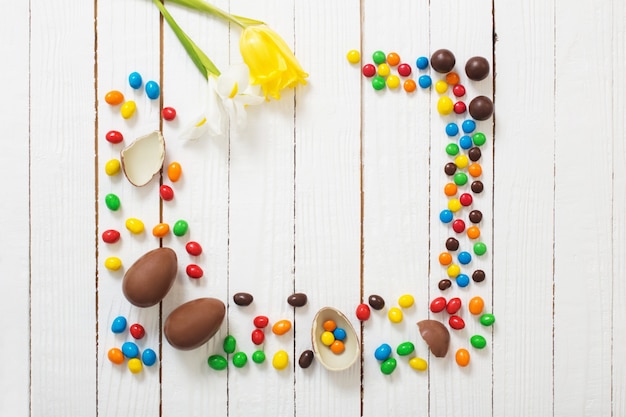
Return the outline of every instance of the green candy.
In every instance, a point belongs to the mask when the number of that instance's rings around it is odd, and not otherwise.
[[[480,319],[480,323],[484,326],[490,326],[494,324],[495,322],[495,316],[492,314],[487,314],[489,313],[481,315]]]
[[[246,364],[248,359],[246,354],[243,352],[238,352],[233,355],[232,362],[233,360],[233,365],[238,368],[243,368]]]
[[[481,146],[485,144],[486,142],[486,137],[484,133],[480,132],[477,132],[472,135],[472,140],[475,146]]]
[[[177,220],[173,227],[173,231],[174,235],[179,236],[184,236],[187,232],[189,227],[188,223],[184,220]]]
[[[226,336],[223,342],[223,348],[226,354],[233,354],[236,348],[236,339],[231,335],[227,335],[229,336]]]
[[[473,249],[474,252],[477,256],[481,256],[485,254],[487,250],[486,244],[482,242],[478,242],[474,244]]]
[[[477,349],[481,349],[485,348],[487,343],[485,338],[483,336],[479,335],[475,335],[470,338],[470,342],[473,347]]]
[[[397,354],[401,356],[406,356],[414,352],[415,348],[414,344],[410,342],[406,342],[399,344],[396,350]]]
[[[211,355],[208,359],[208,365],[213,369],[219,371],[226,369],[228,364],[226,358],[221,355]]]
[[[395,358],[389,358],[383,362],[382,363],[380,367],[382,373],[386,375],[391,375],[389,374],[393,373],[396,368],[397,364],[397,362]]]
[[[117,211],[120,207],[121,203],[119,198],[117,195],[110,193],[112,194],[107,194],[105,197],[105,203],[108,208],[113,211]]]
[[[458,172],[454,175],[453,179],[455,184],[460,186],[464,185],[468,182],[468,178],[466,174],[463,172]]]
[[[377,76],[379,75],[372,77],[372,85],[375,90],[380,90],[384,89],[386,84],[385,79],[381,76]]]
[[[256,350],[252,355],[252,359],[254,363],[260,364],[264,362],[266,358],[266,356],[264,352],[260,350]]]
[[[458,145],[454,143],[451,143],[446,146],[445,150],[448,155],[453,156],[457,155],[459,152],[459,147]]]
[[[382,51],[378,50],[373,53],[372,58],[374,62],[374,63],[378,65],[386,62],[386,54]]]

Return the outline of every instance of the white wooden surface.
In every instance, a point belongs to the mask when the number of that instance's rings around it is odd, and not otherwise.
[[[48,416],[371,415],[488,416],[626,416],[625,306],[626,190],[625,106],[626,10],[622,0],[544,1],[342,1],[219,0],[220,7],[267,22],[287,40],[310,76],[308,85],[249,111],[248,129],[225,138],[186,144],[174,138],[201,107],[204,82],[149,0],[80,2],[31,0],[4,7],[0,22],[4,106],[0,119],[5,132],[0,158],[4,174],[0,248],[0,358],[0,415]],[[470,94],[494,95],[497,117],[478,125],[489,139],[483,150],[485,192],[474,201],[485,214],[481,231],[489,254],[472,262],[487,271],[487,281],[464,290],[454,287],[445,296],[483,296],[498,322],[487,332],[466,314],[467,329],[452,336],[452,350],[469,345],[468,336],[479,331],[489,340],[485,351],[473,352],[470,367],[461,370],[449,355],[444,360],[430,357],[414,323],[429,316],[428,306],[444,273],[436,259],[448,234],[437,218],[444,204],[445,121],[435,110],[436,92],[375,92],[344,56],[349,49],[362,49],[365,62],[374,50],[396,51],[409,62],[444,46],[457,54],[458,70],[470,55],[486,55],[495,67],[495,82],[467,83]],[[160,306],[147,309],[132,308],[120,293],[121,273],[111,273],[102,266],[107,256],[119,256],[127,269],[139,255],[162,244],[148,233],[158,221],[173,224],[178,218],[188,220],[191,232],[184,239],[169,235],[162,243],[178,252],[180,268],[175,286]],[[103,173],[103,164],[120,150],[102,140],[105,132],[118,127],[130,138],[161,128],[167,140],[167,162],[179,160],[185,170],[173,202],[159,203],[157,179],[141,190]],[[329,304],[347,313],[363,339],[363,360],[346,372],[331,374],[317,364],[304,371],[295,364],[301,351],[310,347],[309,327],[316,310]],[[159,331],[166,315],[183,301],[209,295],[228,302],[228,317],[218,335],[205,346],[188,353],[171,349]],[[219,352],[224,335],[235,334],[241,350],[253,353],[249,336],[255,314],[294,321],[294,330],[282,337],[268,335],[265,350],[269,358],[278,348],[289,351],[291,367],[279,373],[268,363],[217,373],[206,366],[207,355]],[[145,325],[148,335],[141,345],[158,350],[161,364],[136,376],[108,362],[105,351],[125,340],[109,332],[110,322],[118,314]],[[238,33],[209,17],[171,5],[171,14],[221,68],[239,60]],[[418,355],[429,359],[429,372],[416,374],[402,359],[393,375],[382,376],[372,352],[383,341],[393,346],[407,339],[416,343]],[[353,314],[357,303],[378,292],[391,308],[402,293],[414,294],[417,303],[396,326],[378,311],[361,327]],[[135,97],[139,109],[132,123],[125,122],[103,102],[105,92],[116,87]],[[162,102],[151,102],[126,86],[126,76],[134,70],[162,84]],[[206,275],[191,283],[183,269],[191,260],[183,247],[188,238],[202,242],[205,252],[198,260]],[[132,216],[142,218],[149,230],[141,239],[124,232],[123,221]],[[294,290],[308,293],[309,306],[294,311],[284,301]],[[122,242],[113,247],[102,244],[100,233],[109,227],[123,230]],[[237,290],[254,293],[254,305],[244,310],[229,301]],[[111,214],[102,201],[109,191],[121,196],[122,211]],[[170,124],[159,119],[160,105],[177,107],[180,119]]]

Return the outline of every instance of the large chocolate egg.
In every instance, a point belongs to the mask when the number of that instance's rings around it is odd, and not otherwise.
[[[138,307],[150,307],[159,303],[167,294],[171,288],[175,280],[177,273],[177,258],[176,254],[172,249],[163,247],[148,252],[142,256],[128,269],[123,278],[122,289],[125,296],[129,302]]]
[[[189,350],[197,348],[207,342],[219,329],[225,316],[225,306],[223,302],[214,298],[199,298],[185,303],[173,310],[167,318],[164,324],[164,333],[167,340],[173,347],[182,350]]]

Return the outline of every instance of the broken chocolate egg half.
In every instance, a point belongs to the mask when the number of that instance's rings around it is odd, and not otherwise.
[[[162,168],[165,157],[165,142],[161,132],[155,131],[138,138],[120,152],[120,156],[122,169],[126,177],[130,183],[138,187],[146,185]]]
[[[450,334],[447,328],[440,321],[427,319],[418,322],[417,324],[422,337],[435,357],[441,358],[446,356],[449,347],[450,339]]]
[[[313,320],[312,327],[312,345],[316,360],[320,362],[325,368],[331,371],[342,371],[347,369],[353,365],[360,356],[360,344],[355,329],[345,315],[337,309],[330,307],[324,307],[318,311]],[[345,349],[342,353],[337,354],[331,351],[330,347],[323,344],[321,340],[322,334],[324,332],[323,323],[329,320],[335,321],[337,327],[345,330],[346,335],[343,341]]]

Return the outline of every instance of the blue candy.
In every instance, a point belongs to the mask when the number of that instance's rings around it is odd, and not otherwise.
[[[430,76],[428,75],[423,75],[418,78],[418,83],[420,87],[425,89],[430,87],[432,83],[432,80]]]
[[[459,140],[459,146],[463,149],[469,149],[473,146],[473,142],[470,136],[466,135],[463,135]]]
[[[466,251],[463,251],[458,254],[458,260],[460,264],[465,265],[469,263],[470,263],[472,258],[470,253]]]
[[[151,349],[148,348],[143,351],[141,357],[143,364],[147,366],[151,366],[155,364],[157,359],[157,356],[155,351]]]
[[[439,216],[440,220],[444,223],[450,223],[453,219],[453,214],[451,210],[445,209],[441,211]]]
[[[135,343],[131,342],[126,342],[122,345],[121,349],[125,357],[130,358],[134,358],[138,357],[139,353],[139,349],[137,345]]]
[[[141,75],[137,72],[132,72],[129,76],[128,78],[129,84],[133,89],[139,89],[142,85],[143,81]]]
[[[160,94],[160,88],[158,84],[154,81],[148,81],[145,86],[145,90],[148,97],[153,100],[158,98]]]
[[[422,56],[422,57],[417,58],[416,63],[417,68],[421,70],[423,70],[427,68],[429,63],[429,61],[427,57]]]
[[[377,360],[382,361],[383,361],[389,358],[392,352],[392,348],[389,344],[383,343],[375,350],[374,355]]]
[[[343,341],[346,337],[346,331],[342,328],[337,327],[333,332],[333,333],[335,340]]]
[[[117,316],[113,321],[111,325],[111,328],[112,332],[118,334],[123,332],[126,330],[127,322],[126,318],[122,316]]]
[[[446,126],[445,130],[447,135],[451,137],[456,136],[459,132],[459,128],[457,124],[455,123],[448,123]]]
[[[464,274],[459,274],[456,278],[456,282],[459,287],[465,287],[468,285],[469,285],[470,280],[468,275]]]
[[[476,124],[474,120],[468,119],[464,121],[463,120],[462,127],[463,132],[467,133],[471,133],[475,130],[476,126]]]

